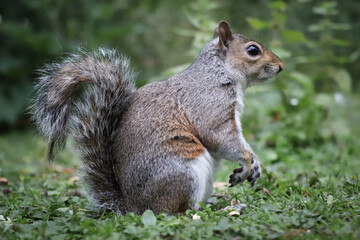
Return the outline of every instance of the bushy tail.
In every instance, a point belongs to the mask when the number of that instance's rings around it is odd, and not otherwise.
[[[85,182],[88,186],[88,192],[97,205],[117,211],[121,211],[121,193],[113,172],[114,154],[113,138],[115,133],[122,113],[130,97],[134,91],[134,75],[129,66],[129,60],[120,55],[114,50],[101,49],[91,53],[79,51],[64,60],[60,63],[50,64],[40,71],[41,75],[37,87],[37,96],[34,100],[31,108],[33,118],[37,126],[49,139],[48,159],[53,159],[54,151],[65,147],[66,136],[70,133],[74,138],[79,147],[82,159],[82,167]],[[81,82],[91,82],[79,101],[74,102],[75,89]]]

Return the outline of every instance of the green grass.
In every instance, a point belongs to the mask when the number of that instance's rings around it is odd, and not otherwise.
[[[217,193],[231,197],[226,199],[220,199],[213,205],[204,205],[201,211],[188,210],[185,215],[173,216],[162,214],[154,217],[151,211],[139,216],[132,214],[119,216],[111,212],[95,212],[84,195],[81,185],[71,180],[76,174],[76,157],[69,146],[56,163],[47,163],[44,159],[46,152],[45,141],[31,133],[11,133],[0,137],[0,176],[9,179],[9,184],[0,186],[0,235],[7,239],[159,239],[232,239],[238,236],[245,239],[359,239],[360,235],[359,160],[347,146],[345,153],[343,147],[330,144],[322,144],[317,149],[305,148],[280,159],[269,161],[269,149],[263,152],[258,150],[259,157],[263,159],[264,174],[253,189],[246,183],[233,188],[223,187],[216,189]],[[231,216],[226,212],[217,210],[229,205],[231,199],[235,199],[247,205],[240,216]],[[226,162],[218,175],[218,180],[226,181],[232,170],[236,165]],[[197,213],[201,220],[193,220],[193,215]],[[264,188],[269,190],[271,194],[267,194]]]

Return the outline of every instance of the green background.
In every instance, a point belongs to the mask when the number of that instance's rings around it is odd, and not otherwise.
[[[246,239],[358,239],[360,235],[360,199],[359,195],[360,137],[360,60],[360,1],[354,0],[341,1],[309,0],[274,1],[256,0],[228,0],[224,1],[202,0],[165,1],[137,0],[100,1],[90,0],[23,0],[13,1],[5,0],[0,2],[0,176],[7,179],[9,183],[0,185],[0,234],[9,239],[39,239],[46,238],[73,239],[122,239],[232,239],[238,237]],[[131,59],[132,66],[138,73],[137,87],[152,81],[163,79],[183,69],[192,62],[206,42],[210,40],[214,29],[221,20],[229,21],[233,31],[247,35],[273,51],[284,61],[285,69],[274,82],[247,90],[242,121],[245,137],[261,160],[264,174],[253,189],[248,183],[232,188],[219,188],[217,192],[231,197],[218,201],[214,206],[203,206],[203,210],[198,212],[202,220],[191,220],[196,211],[189,211],[183,216],[169,216],[162,214],[156,217],[148,212],[142,216],[128,215],[121,217],[111,213],[98,214],[92,211],[80,184],[73,181],[78,163],[76,150],[69,144],[56,163],[46,163],[46,143],[34,130],[26,110],[36,82],[36,70],[78,48],[94,49],[100,46],[114,47]],[[230,198],[248,204],[242,215],[233,217],[217,210],[230,204]],[[226,181],[236,165],[226,162],[217,177],[217,181]]]

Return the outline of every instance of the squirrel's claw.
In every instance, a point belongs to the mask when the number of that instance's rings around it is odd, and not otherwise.
[[[259,178],[261,175],[261,168],[260,163],[256,155],[254,154],[252,154],[252,158],[251,171],[250,175],[247,178],[247,180],[251,183],[251,187],[253,187],[255,185],[257,178]]]
[[[251,170],[249,175],[247,171],[244,171],[244,168],[242,167],[234,169],[232,175],[230,175],[229,184],[230,182],[230,187],[232,187],[246,180],[247,180],[251,183],[251,187],[253,187],[255,185],[257,178],[259,178],[261,175],[261,170],[260,163],[256,155],[254,154],[251,155],[252,159],[251,164]]]
[[[248,175],[244,170],[243,167],[241,167],[233,170],[233,174],[229,176],[230,180],[229,178],[230,187],[232,187],[246,180],[246,179]]]

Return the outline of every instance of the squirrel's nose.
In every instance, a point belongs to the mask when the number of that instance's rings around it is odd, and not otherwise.
[[[283,69],[281,66],[279,66],[278,73],[280,73]]]
[[[284,66],[284,64],[282,62],[279,66],[278,73],[279,73],[283,70]]]

